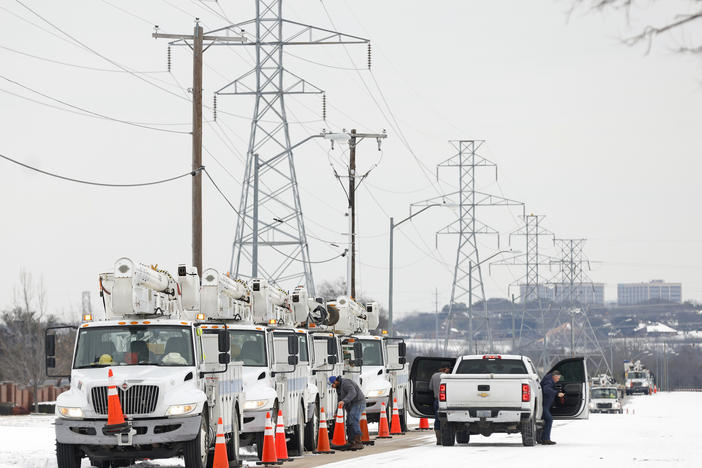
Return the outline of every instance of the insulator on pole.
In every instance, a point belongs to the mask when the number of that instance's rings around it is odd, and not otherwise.
[[[216,122],[217,118],[217,94],[214,94],[213,97],[213,118]]]
[[[169,45],[167,49],[167,66],[168,72],[171,72],[171,46]]]
[[[372,55],[371,44],[369,41],[368,45],[368,49],[367,53],[368,57],[368,68],[369,70],[371,69],[372,59]]]
[[[322,96],[322,120],[325,121],[326,121],[327,112],[326,99],[326,93],[323,93]]]

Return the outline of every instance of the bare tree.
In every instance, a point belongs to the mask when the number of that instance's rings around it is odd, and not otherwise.
[[[649,25],[642,27],[639,31],[624,39],[624,43],[628,45],[646,44],[648,52],[656,38],[676,32],[684,31],[687,26],[702,19],[702,0],[688,0],[689,8],[684,12],[678,12],[662,19],[658,25]],[[584,5],[593,10],[614,10],[623,11],[629,17],[632,12],[639,4],[644,3],[648,5],[665,2],[658,0],[648,0],[644,2],[636,0],[575,0],[574,9]],[[677,51],[683,53],[702,54],[702,37],[693,38],[697,43],[689,45],[682,45],[677,47]]]

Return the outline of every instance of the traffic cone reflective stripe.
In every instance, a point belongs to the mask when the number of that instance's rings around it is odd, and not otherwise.
[[[419,429],[420,430],[430,430],[430,428],[428,418],[420,418]]]
[[[282,410],[278,410],[278,417],[276,426],[275,441],[276,451],[276,455],[279,461],[288,461],[292,460],[288,455],[286,439],[285,434],[285,428]]]
[[[378,438],[391,438],[387,420],[386,407],[385,402],[381,402],[381,407],[379,423]]]
[[[392,420],[391,425],[391,429],[390,434],[402,434],[401,424],[399,417],[399,411],[397,407],[397,400],[395,397],[393,400]]]
[[[332,445],[339,446],[343,446],[347,444],[346,434],[345,433],[344,414],[343,409],[341,405],[339,405],[337,411],[336,419],[335,424]]]
[[[226,442],[225,437],[223,431],[223,424],[221,416],[218,420],[217,429],[216,442],[212,468],[229,468],[229,463],[227,453]]]
[[[330,447],[326,417],[324,408],[322,407],[320,411],[320,418],[318,440],[317,449],[312,453],[335,453]]]
[[[370,437],[368,428],[367,417],[366,412],[364,411],[361,416],[360,421],[361,437],[361,441],[364,442],[368,442],[370,441]]]
[[[279,464],[277,457],[274,436],[274,432],[272,424],[270,411],[266,415],[264,436],[261,462],[256,463],[260,465]]]
[[[107,434],[116,434],[127,433],[130,428],[127,422],[125,421],[116,386],[114,382],[114,377],[112,369],[108,369],[108,415],[107,424],[105,427],[103,432]]]

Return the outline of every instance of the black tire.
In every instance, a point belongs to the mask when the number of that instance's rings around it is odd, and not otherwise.
[[[405,433],[409,431],[407,423],[407,411],[408,399],[405,394],[404,400],[403,398],[404,409],[403,409],[399,411],[399,415],[401,430],[404,434]]]
[[[259,432],[254,435],[257,455],[259,460],[262,460],[263,450],[263,448],[264,432]]]
[[[197,436],[192,440],[185,443],[184,450],[184,460],[186,468],[207,468],[209,456],[210,439],[209,424],[207,414],[203,413],[201,417],[201,424]]]
[[[305,449],[308,451],[312,451],[316,450],[317,440],[319,430],[320,414],[320,409],[318,404],[315,404],[315,407],[312,416],[311,420],[306,424],[305,431]]]
[[[238,467],[242,465],[239,452],[240,446],[240,440],[239,421],[238,416],[235,412],[232,416],[232,432],[230,436],[229,442],[227,445],[227,451],[228,459],[230,462],[230,467],[233,461],[235,467]]]
[[[468,430],[460,430],[462,431],[457,431],[455,435],[456,439],[457,444],[469,444],[470,440],[470,434]]]
[[[110,461],[104,461],[106,460],[101,461],[90,459],[90,463],[92,467],[101,468],[109,468],[112,466],[111,465]]]
[[[292,434],[288,443],[288,452],[289,456],[304,456],[305,438],[306,428],[305,417],[305,413],[301,405],[298,411],[298,424],[294,426]]]
[[[533,417],[529,419],[521,422],[521,428],[522,442],[524,446],[532,446],[536,445],[537,439],[537,430],[534,418]]]
[[[454,424],[447,421],[441,420],[441,446],[454,446],[456,439],[456,428]]]
[[[57,442],[56,445],[56,452],[58,468],[80,468],[81,462],[81,453],[76,445],[72,444],[65,444]]]

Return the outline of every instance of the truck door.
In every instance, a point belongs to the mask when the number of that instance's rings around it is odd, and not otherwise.
[[[410,389],[410,414],[415,417],[434,417],[434,413],[433,406],[434,398],[432,390],[429,386],[429,382],[433,374],[443,367],[453,368],[456,358],[440,357],[416,357],[413,362],[411,367],[409,379]]]
[[[558,370],[562,376],[560,381],[556,384],[556,388],[566,395],[561,399],[556,396],[556,398],[550,410],[555,420],[588,419],[589,415],[589,393],[587,390],[587,376],[586,359],[583,357],[576,357],[563,360],[557,363],[548,373]]]

